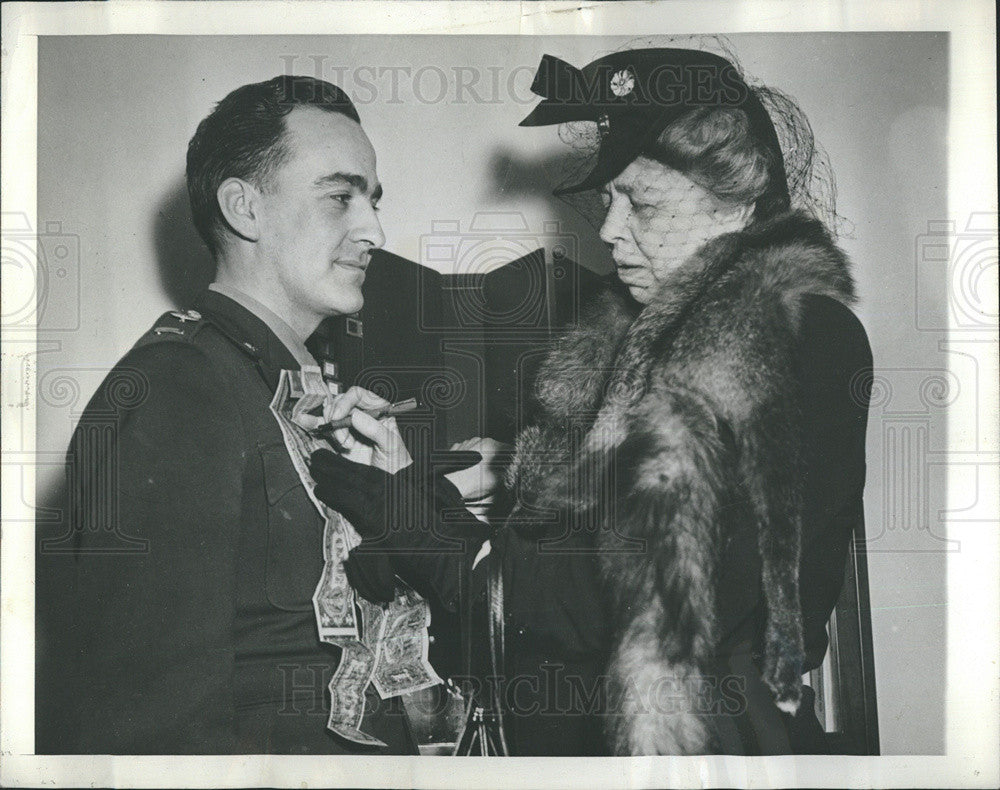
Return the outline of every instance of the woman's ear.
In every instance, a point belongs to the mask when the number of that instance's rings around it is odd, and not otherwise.
[[[733,232],[744,229],[749,223],[755,210],[755,204],[746,204],[727,201],[719,204],[714,213],[714,219],[718,224],[720,233]]]
[[[243,239],[255,242],[260,238],[259,223],[259,191],[251,184],[239,178],[231,177],[221,183],[217,191],[217,199],[222,215],[232,230]]]
[[[750,221],[753,215],[755,208],[755,204],[743,204],[738,206],[735,217],[741,227],[745,227]]]

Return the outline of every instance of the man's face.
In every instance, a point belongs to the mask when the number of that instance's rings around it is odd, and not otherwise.
[[[273,268],[269,273],[276,289],[275,301],[286,304],[291,313],[319,320],[331,315],[356,313],[363,305],[362,286],[371,250],[383,246],[385,239],[376,211],[381,189],[376,173],[376,158],[372,145],[358,123],[340,114],[309,107],[296,107],[285,118],[286,129],[282,142],[288,152],[283,163],[276,168],[262,190],[258,246],[258,264]]]
[[[749,207],[724,202],[680,173],[657,161],[640,156],[601,191],[608,211],[599,236],[611,249],[618,276],[639,303],[648,304],[675,270],[704,244],[716,236],[741,229],[749,213]]]

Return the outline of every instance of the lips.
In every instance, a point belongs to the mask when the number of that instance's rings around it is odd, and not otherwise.
[[[625,265],[616,263],[616,274],[620,279],[624,280],[631,274],[641,273],[644,267],[633,265]]]
[[[643,257],[634,247],[628,248],[617,247],[611,251],[612,260],[618,270],[640,268],[646,263]]]
[[[335,264],[344,267],[356,269],[362,273],[366,271],[368,265],[368,261],[364,261],[349,259],[335,261]]]

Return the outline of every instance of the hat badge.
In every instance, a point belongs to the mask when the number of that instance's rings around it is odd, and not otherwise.
[[[618,97],[623,97],[629,95],[633,91],[635,83],[635,79],[631,70],[626,68],[618,71],[613,74],[610,81],[610,88],[613,94]]]

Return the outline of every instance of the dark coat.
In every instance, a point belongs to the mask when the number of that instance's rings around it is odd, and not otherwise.
[[[201,320],[166,313],[109,374],[81,417],[68,454],[71,524],[40,543],[37,566],[38,588],[37,740],[39,752],[76,753],[344,753],[364,750],[339,740],[325,729],[330,696],[325,692],[340,651],[318,642],[311,598],[322,571],[322,521],[291,464],[277,423],[268,408],[281,368],[299,368],[293,356],[261,320],[226,297],[208,290],[195,305]],[[416,753],[399,700],[385,702],[369,697],[376,710],[365,718],[365,730],[386,742],[390,753]]]
[[[715,240],[686,262],[656,301],[642,309],[611,293],[553,349],[539,376],[540,413],[535,426],[521,434],[507,483],[518,502],[496,547],[504,563],[508,638],[506,676],[526,678],[506,698],[515,754],[648,753],[766,753],[823,751],[822,733],[811,711],[812,691],[799,687],[800,674],[821,664],[827,645],[825,627],[839,594],[851,532],[861,524],[867,396],[872,359],[865,331],[847,306],[854,298],[847,262],[817,221],[793,214]]]

